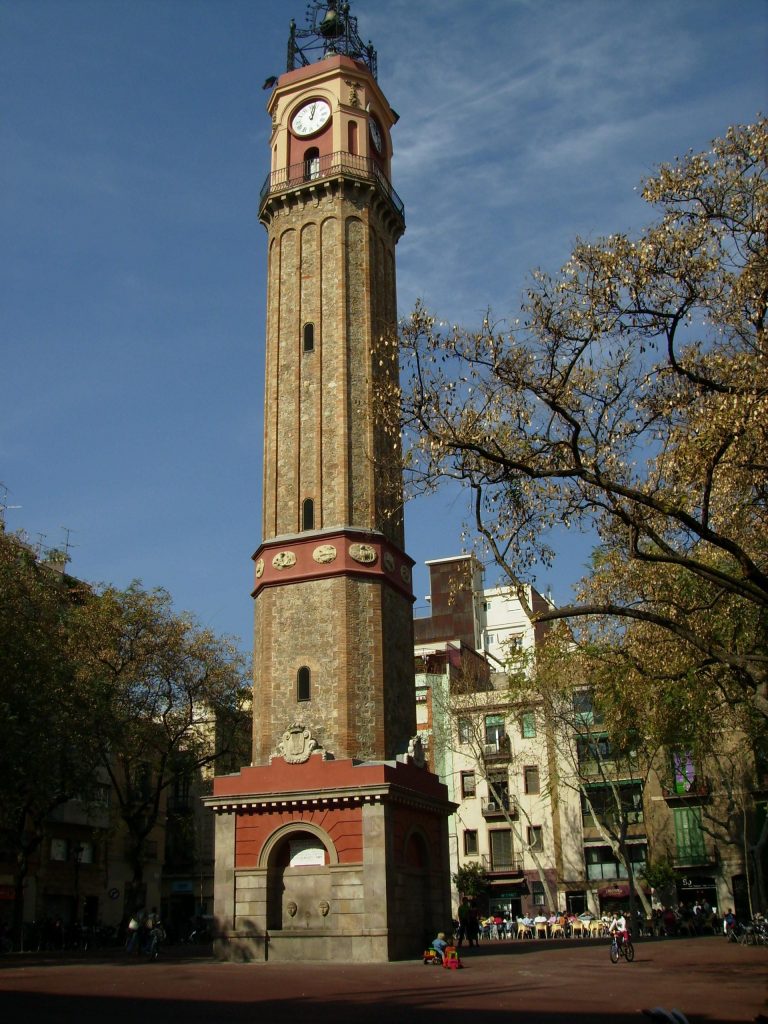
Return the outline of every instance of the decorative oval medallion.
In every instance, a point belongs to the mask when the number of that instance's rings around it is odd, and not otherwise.
[[[324,564],[329,563],[335,560],[337,556],[337,550],[335,546],[331,544],[323,544],[314,549],[313,554],[313,558],[317,563]]]
[[[394,557],[390,551],[385,551],[383,556],[383,560],[384,568],[389,572],[393,572],[395,568],[395,561]]]
[[[377,555],[376,551],[371,545],[359,543],[356,543],[349,546],[349,555],[356,561],[363,564],[373,564],[377,559]]]
[[[401,578],[405,583],[411,583],[411,574],[410,569],[407,565],[403,564],[400,568],[400,572]]]
[[[288,551],[281,551],[272,558],[272,564],[275,569],[282,569],[296,565],[296,556],[294,552]]]
[[[264,560],[261,558],[256,561],[255,572],[256,578],[259,579],[262,577],[264,570]]]

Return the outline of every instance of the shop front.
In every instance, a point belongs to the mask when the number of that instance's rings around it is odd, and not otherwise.
[[[678,902],[685,908],[692,908],[696,904],[703,905],[705,901],[718,913],[717,883],[714,876],[705,874],[699,875],[690,875],[686,874],[677,879],[677,892]]]
[[[500,916],[510,920],[515,920],[522,915],[522,896],[528,892],[526,883],[512,887],[508,883],[500,885],[491,885],[488,895],[488,916]]]
[[[628,881],[616,881],[601,887],[597,890],[599,908],[601,915],[611,915],[620,911],[628,911],[630,891]],[[642,886],[644,892],[650,899],[650,893],[646,886]],[[638,908],[643,909],[638,899],[636,898]],[[636,889],[641,887],[636,884]]]

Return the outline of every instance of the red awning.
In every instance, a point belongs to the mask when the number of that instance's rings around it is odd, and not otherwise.
[[[629,895],[629,882],[616,882],[610,885],[602,887],[598,889],[598,895],[602,898],[628,899]],[[646,885],[635,884],[636,890],[642,888],[647,894],[648,890]]]

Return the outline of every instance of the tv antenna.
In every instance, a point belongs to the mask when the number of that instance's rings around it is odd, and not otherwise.
[[[5,530],[6,516],[8,510],[22,509],[22,505],[12,505],[8,503],[8,499],[10,492],[7,486],[0,482],[0,532]]]
[[[65,558],[67,563],[71,560],[70,551],[76,546],[71,541],[71,535],[74,531],[70,528],[63,526],[59,527],[65,532],[64,550]]]

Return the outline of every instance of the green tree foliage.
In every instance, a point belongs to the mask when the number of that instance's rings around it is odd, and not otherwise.
[[[174,613],[170,597],[164,590],[146,591],[137,583],[123,590],[90,587],[63,573],[63,559],[40,560],[23,539],[0,532],[0,710],[4,737],[0,747],[0,844],[15,860],[14,934],[20,935],[23,887],[30,859],[45,838],[52,811],[76,797],[86,805],[98,796],[106,778],[110,778],[118,812],[128,834],[135,900],[142,901],[147,839],[164,814],[164,797],[170,787],[221,764],[225,770],[249,761],[249,716],[244,709],[250,693],[246,660],[233,642],[199,626],[190,615]]]
[[[0,531],[0,718],[3,730],[0,746],[0,843],[15,861],[14,935],[20,935],[23,887],[31,858],[44,839],[48,817],[59,806],[76,797],[86,800],[92,795],[96,783],[95,768],[98,760],[97,727],[104,707],[97,679],[77,671],[70,652],[79,642],[79,610],[87,595],[84,587],[74,579],[39,562],[30,548],[19,538]]]
[[[174,613],[169,593],[160,589],[147,592],[136,582],[126,589],[101,588],[81,610],[84,622],[83,642],[78,652],[78,671],[84,679],[99,678],[106,696],[106,709],[97,731],[101,763],[111,779],[119,813],[128,833],[135,902],[143,903],[143,876],[147,840],[159,821],[169,787],[232,755],[240,763],[247,759],[248,718],[243,707],[249,695],[246,661],[234,642],[198,625],[190,615]]]
[[[386,409],[393,431],[404,431],[411,485],[430,489],[451,478],[473,489],[476,528],[514,585],[525,579],[533,563],[549,560],[548,532],[562,526],[594,531],[601,541],[601,562],[574,604],[540,615],[540,619],[568,619],[575,639],[586,646],[602,628],[614,647],[630,634],[635,647],[627,655],[659,681],[670,712],[686,703],[691,681],[726,704],[745,704],[768,715],[768,581],[766,501],[768,494],[768,347],[765,340],[768,299],[768,124],[763,120],[732,128],[705,153],[687,155],[645,182],[642,196],[657,210],[657,219],[636,239],[620,233],[595,242],[578,242],[560,274],[535,273],[521,323],[502,330],[487,321],[476,332],[443,325],[418,306],[396,341],[382,342],[383,349],[399,343],[404,380]]]
[[[480,862],[469,862],[459,867],[456,873],[451,876],[460,897],[467,897],[471,900],[484,895],[489,887],[489,879]]]

